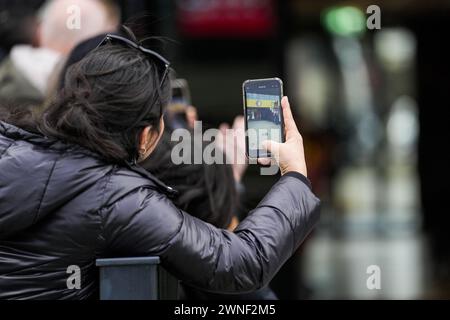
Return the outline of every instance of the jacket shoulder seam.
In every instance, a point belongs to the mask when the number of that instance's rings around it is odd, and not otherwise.
[[[107,209],[131,195],[135,193],[137,190],[142,189],[146,189],[155,191],[155,188],[151,186],[147,185],[140,185],[133,188],[132,188],[122,195],[110,203],[103,203],[99,209],[98,210],[100,211],[105,210]],[[106,185],[107,185],[106,183],[105,187],[106,189]]]
[[[3,151],[0,155],[0,158],[3,157],[3,156],[10,148],[14,143],[15,142],[11,142]]]
[[[105,177],[105,181],[103,187],[102,185],[101,191],[102,195],[100,203],[101,203],[100,207],[96,211],[100,219],[100,231],[98,235],[97,241],[101,241],[98,239],[104,239],[105,222],[104,217],[102,213],[102,209],[105,207],[104,203],[106,195],[106,190],[109,183],[111,179],[113,172],[111,172]],[[99,242],[96,249],[97,253],[101,251],[101,246]],[[114,167],[113,170],[114,172]]]
[[[33,221],[33,224],[37,221],[39,216],[42,204],[43,201],[48,188],[49,183],[52,176],[57,163],[59,159],[58,157],[57,159],[55,159],[51,168],[47,179],[41,196],[39,202],[39,203],[36,214]]]

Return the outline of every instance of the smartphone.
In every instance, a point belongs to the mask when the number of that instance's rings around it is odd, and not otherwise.
[[[285,140],[283,115],[281,105],[281,101],[283,94],[283,82],[278,78],[270,78],[268,79],[262,79],[246,80],[243,84],[243,98],[246,135],[246,152],[249,159],[267,158],[271,157],[270,152],[265,151],[262,147],[262,142],[266,140],[272,140],[278,142],[284,142]]]
[[[190,92],[189,88],[188,83],[185,79],[176,79],[171,81],[172,95],[171,100],[167,108],[166,119],[169,125],[172,129],[185,128],[187,127],[186,111],[187,107],[191,105],[191,101]]]

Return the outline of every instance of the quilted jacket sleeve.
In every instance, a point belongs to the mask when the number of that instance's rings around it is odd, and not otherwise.
[[[128,195],[103,211],[103,235],[108,253],[132,256],[157,255],[161,257],[163,265],[178,278],[188,284],[212,292],[231,293],[252,291],[267,284],[286,260],[290,257],[317,222],[319,201],[311,191],[306,178],[297,173],[288,173],[279,180],[257,207],[242,221],[234,232],[216,228],[176,208],[167,197],[150,190],[141,189]]]

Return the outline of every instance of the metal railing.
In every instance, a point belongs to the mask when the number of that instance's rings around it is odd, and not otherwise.
[[[171,275],[161,266],[159,257],[131,257],[127,258],[119,258],[97,259],[96,264],[100,269],[100,300],[167,300],[178,299],[178,280]]]

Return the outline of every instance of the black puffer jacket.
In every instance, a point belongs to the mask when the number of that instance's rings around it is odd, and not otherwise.
[[[105,163],[94,154],[78,146],[68,145],[27,132],[0,121],[0,298],[36,299],[82,299],[92,297],[97,291],[98,286],[95,259],[101,257],[157,255],[161,257],[164,266],[176,276],[190,285],[212,291],[226,292],[249,291],[265,285],[311,230],[318,219],[318,200],[310,190],[305,177],[294,173],[283,176],[251,214],[238,227],[234,233],[216,228],[177,209],[168,198],[173,191],[140,167],[122,167]],[[81,267],[81,289],[68,289],[66,282],[69,275],[66,270],[71,264]]]

